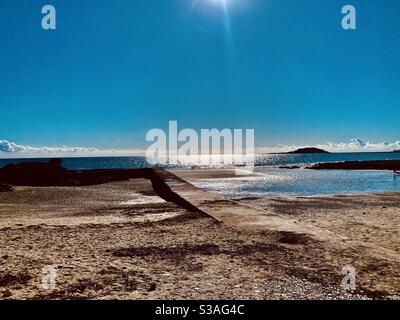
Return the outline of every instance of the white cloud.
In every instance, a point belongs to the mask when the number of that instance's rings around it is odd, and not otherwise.
[[[24,151],[25,149],[25,147],[24,146],[16,145],[15,143],[7,141],[8,140],[0,140],[0,152],[11,153]]]
[[[130,150],[100,150],[95,148],[79,147],[69,147],[65,146],[57,147],[35,147],[15,144],[15,143],[5,140],[0,140],[0,158],[14,158],[19,157],[24,158],[33,157],[31,158],[40,157],[68,157],[91,156],[108,156],[127,155],[125,156],[143,154],[143,151],[134,149]]]
[[[364,141],[357,139],[353,139],[348,143],[327,143],[326,147],[328,151],[339,152],[364,152],[368,151],[372,152],[377,151],[391,151],[400,149],[400,141],[390,142],[378,142],[376,143],[368,141]]]
[[[43,157],[48,158],[55,157],[106,156],[137,156],[144,155],[146,151],[139,149],[100,150],[95,148],[79,147],[69,147],[65,146],[57,147],[36,147],[21,145],[5,140],[0,140],[0,158],[34,158]],[[307,147],[317,147],[332,152],[374,152],[400,150],[400,141],[390,142],[379,142],[375,143],[355,138],[348,142],[338,142],[340,143],[328,142],[323,144],[309,145],[279,145],[271,147],[260,147],[256,148],[256,153],[274,153],[285,152]]]
[[[355,138],[348,142],[338,142],[340,143],[328,142],[323,144],[309,145],[279,145],[275,147],[265,147],[257,148],[257,153],[280,152],[285,152],[295,150],[300,148],[309,147],[316,147],[327,151],[334,152],[385,152],[385,151],[389,152],[400,149],[400,141],[390,142],[376,142],[376,143]]]

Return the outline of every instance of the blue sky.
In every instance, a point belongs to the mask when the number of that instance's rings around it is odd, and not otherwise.
[[[341,1],[333,0],[228,0],[229,29],[221,6],[209,3],[216,0],[127,0],[46,0],[1,0],[0,5],[0,104],[1,117],[0,139],[31,146],[73,146],[120,149],[144,148],[146,131],[156,127],[167,128],[169,120],[177,120],[180,128],[255,128],[257,146],[294,145],[316,145],[330,141],[339,143],[355,137],[376,142],[400,140],[400,2],[396,0]],[[57,8],[57,31],[44,31],[41,27],[41,6],[51,4]],[[341,7],[350,3],[357,8],[357,30],[346,31],[341,28]]]

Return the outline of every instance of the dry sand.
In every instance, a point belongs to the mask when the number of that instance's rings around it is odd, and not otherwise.
[[[316,239],[313,235],[279,231],[238,230],[199,212],[189,212],[172,203],[165,202],[153,192],[150,182],[146,180],[133,180],[88,187],[63,187],[53,188],[17,187],[15,193],[0,193],[0,297],[10,299],[365,299],[373,298],[398,299],[400,291],[399,237],[400,193],[372,194],[359,196],[258,199],[243,199],[238,202],[274,212],[282,218],[296,218],[303,222],[367,245],[376,246],[377,250],[386,250],[382,257],[358,246],[342,248],[333,243]],[[357,269],[357,291],[347,292],[341,288],[341,268],[349,263]],[[42,267],[52,264],[57,269],[56,288],[50,291],[42,288]],[[217,177],[228,177],[231,173],[218,170],[213,173],[186,172],[186,178]]]

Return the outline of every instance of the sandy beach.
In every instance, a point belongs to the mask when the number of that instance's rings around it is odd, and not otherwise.
[[[204,211],[213,204],[202,202],[202,210],[191,212],[173,203],[164,201],[155,193],[149,180],[133,179],[128,181],[113,182],[91,186],[32,187],[18,186],[13,193],[0,193],[0,297],[4,299],[399,299],[400,295],[400,214],[400,193],[388,193],[345,196],[265,198],[250,198],[231,201],[221,199],[213,206],[249,208],[273,217],[276,224],[271,224],[268,228],[236,226],[227,219],[227,224]],[[233,174],[228,170],[213,170],[201,171],[190,170],[173,172],[182,179],[180,188],[195,195],[204,193],[185,181],[206,178],[228,178]],[[352,293],[341,288],[342,268],[351,264],[357,271],[357,288]],[[57,272],[55,289],[42,288],[43,271],[44,266],[53,266]],[[288,229],[284,221],[290,221],[302,227]]]

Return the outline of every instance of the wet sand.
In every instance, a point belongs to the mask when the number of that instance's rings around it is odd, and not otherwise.
[[[313,234],[277,230],[241,229],[219,221],[202,212],[190,212],[157,196],[149,180],[138,179],[91,186],[69,187],[16,187],[15,193],[0,193],[0,296],[4,299],[372,299],[399,299],[400,288],[399,239],[400,193],[371,194],[363,196],[241,199],[236,203],[270,212],[282,219],[295,219],[304,224],[318,228],[344,239],[342,247],[333,241],[320,239]],[[340,287],[342,266],[352,264],[358,270],[356,292],[346,292]],[[57,269],[56,287],[52,290],[42,289],[42,267],[52,265]],[[216,170],[203,173],[188,171],[177,175],[186,179],[195,179],[203,177],[227,177],[234,172]],[[353,245],[345,245],[348,240]]]

